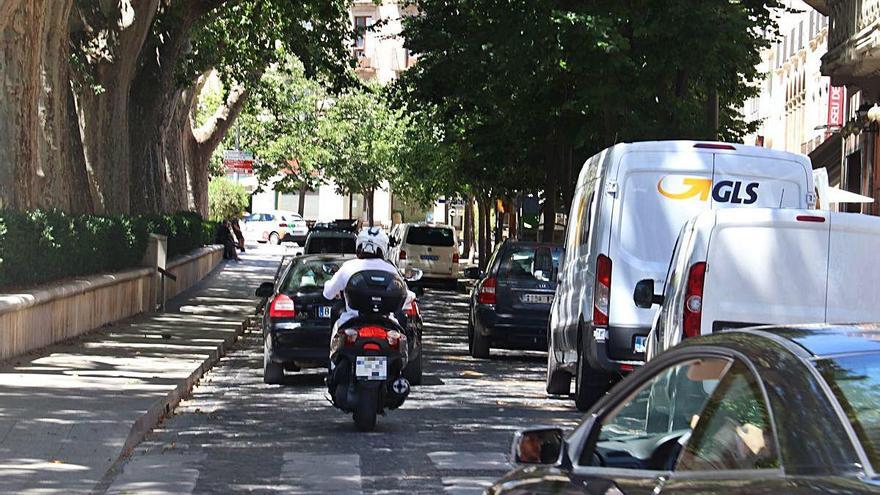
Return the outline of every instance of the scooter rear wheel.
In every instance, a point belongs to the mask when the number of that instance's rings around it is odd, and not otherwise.
[[[377,421],[379,394],[378,388],[361,387],[358,391],[357,405],[353,413],[353,416],[356,427],[361,431],[374,431]]]

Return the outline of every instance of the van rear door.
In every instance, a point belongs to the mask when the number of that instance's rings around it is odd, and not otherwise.
[[[807,208],[807,193],[812,192],[812,172],[804,162],[785,159],[770,155],[766,156],[749,155],[740,150],[733,152],[719,152],[715,155],[713,184],[711,198],[713,208],[739,207],[743,206],[777,208]]]
[[[825,313],[826,281],[828,276],[828,240],[829,230],[828,213],[815,210],[769,209],[742,209],[735,211],[726,210],[718,212],[709,243],[703,293],[701,333],[705,334],[730,328],[762,324],[814,323],[824,321]]]
[[[637,308],[633,302],[633,290],[638,281],[649,278],[654,279],[658,292],[662,286],[677,236],[685,222],[708,208],[712,177],[713,155],[710,151],[694,149],[685,151],[631,151],[624,154],[617,171],[617,191],[613,204],[610,243],[606,251],[612,263],[609,325],[615,329],[608,336],[608,350],[611,358],[624,360],[644,358],[636,351],[637,337],[647,336],[656,310]],[[606,250],[600,245],[600,254]]]
[[[880,291],[877,286],[880,281],[880,263],[876,262],[880,247],[880,218],[866,215],[845,213],[831,213],[830,218],[831,227],[827,308],[826,321],[830,323],[859,323],[880,321]]]

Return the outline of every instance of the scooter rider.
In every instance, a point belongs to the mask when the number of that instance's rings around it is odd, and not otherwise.
[[[399,276],[397,268],[384,258],[389,246],[389,239],[386,233],[379,227],[369,227],[361,230],[357,236],[356,245],[357,258],[345,262],[325,285],[323,291],[323,296],[330,301],[341,296],[353,275],[361,271],[368,270],[385,271]],[[334,335],[340,326],[358,315],[358,311],[351,309],[346,302],[346,310],[340,315],[333,328],[331,335]],[[407,291],[407,299],[403,307],[406,308],[410,306],[416,295],[411,291]]]

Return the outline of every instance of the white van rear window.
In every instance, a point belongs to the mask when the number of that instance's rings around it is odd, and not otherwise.
[[[683,225],[691,218],[703,211],[709,209],[709,201],[698,192],[692,196],[686,197],[688,192],[700,185],[700,180],[711,181],[710,177],[701,177],[695,173],[679,174],[653,171],[628,173],[622,188],[620,216],[616,221],[620,224],[620,243],[622,250],[640,260],[667,264],[676,239]]]
[[[412,227],[407,231],[406,243],[410,244],[419,245],[437,246],[448,247],[454,246],[454,237],[453,232],[450,228],[432,227]]]

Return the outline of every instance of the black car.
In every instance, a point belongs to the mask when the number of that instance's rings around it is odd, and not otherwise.
[[[578,428],[566,437],[558,428],[535,428],[517,433],[511,456],[520,466],[488,489],[489,494],[575,493],[592,494],[698,494],[720,493],[785,494],[825,493],[829,494],[880,493],[880,484],[875,469],[880,469],[880,325],[760,327],[723,332],[690,340],[664,353],[622,381],[592,408]]]
[[[562,245],[507,240],[500,244],[492,255],[485,273],[480,273],[475,267],[465,270],[466,277],[478,280],[471,294],[468,333],[469,350],[473,357],[488,358],[491,347],[527,350],[546,350],[548,321],[556,286],[556,274],[562,253]]]
[[[330,338],[334,312],[339,310],[340,302],[327,300],[323,296],[323,287],[340,265],[355,256],[333,254],[300,255],[285,266],[282,261],[282,273],[272,282],[263,283],[256,292],[256,296],[267,299],[263,309],[262,326],[264,341],[264,382],[273,384],[282,383],[285,370],[294,372],[306,368],[326,368],[329,364]],[[420,384],[422,376],[422,360],[421,349],[422,321],[416,302],[411,307],[397,315],[397,321],[402,322],[410,345],[409,360],[405,369],[405,377],[414,385]]]
[[[350,232],[341,230],[324,229],[311,231],[307,236],[304,247],[304,254],[323,254],[327,253],[346,254],[354,254],[356,251],[356,235]]]

